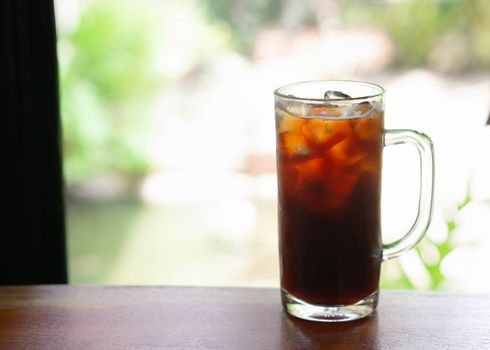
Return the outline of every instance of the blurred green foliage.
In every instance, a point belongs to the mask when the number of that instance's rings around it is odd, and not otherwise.
[[[148,173],[152,166],[148,147],[152,103],[168,83],[179,79],[210,54],[215,53],[228,42],[228,35],[226,31],[205,19],[197,1],[183,0],[179,2],[163,2],[127,0],[109,0],[103,1],[83,0],[79,15],[79,23],[75,23],[72,30],[58,29],[60,65],[61,105],[63,124],[64,170],[68,183],[83,180],[102,173],[118,172],[129,178],[137,178]]]
[[[297,27],[314,25],[324,16],[339,16],[344,26],[376,26],[385,29],[393,39],[397,48],[396,67],[414,67],[428,64],[451,71],[460,71],[464,69],[490,67],[490,1],[483,0],[447,1],[423,0],[409,0],[392,3],[374,1],[335,0],[331,2],[341,10],[336,14],[320,13],[318,2],[307,0],[298,8],[292,0],[205,0],[201,2],[188,0],[177,3],[144,1],[144,5],[133,0],[103,1],[84,0],[80,13],[80,21],[72,32],[59,31],[61,78],[61,99],[64,139],[65,173],[68,181],[77,181],[101,173],[115,171],[130,177],[138,177],[148,172],[152,165],[145,142],[148,136],[150,107],[152,100],[165,84],[177,79],[205,59],[206,55],[225,47],[250,55],[256,34],[262,29],[274,26],[293,31]],[[176,25],[185,26],[188,30],[176,29]],[[175,61],[180,62],[182,67],[174,67]],[[445,59],[454,61],[445,64]],[[173,62],[168,61],[173,54]]]
[[[59,31],[60,54],[67,56],[60,59],[61,77],[61,103],[63,123],[65,175],[69,181],[75,181],[102,172],[116,170],[129,175],[135,175],[146,172],[150,165],[141,141],[143,137],[142,131],[148,122],[146,105],[152,96],[152,89],[158,82],[148,64],[150,57],[149,26],[140,13],[136,13],[128,1],[105,1],[102,5],[96,2],[88,2],[82,10],[79,24],[73,32],[64,33]]]
[[[455,220],[450,220],[446,222],[447,228],[447,235],[443,241],[435,241],[426,235],[423,239],[414,249],[418,258],[426,272],[429,279],[426,288],[430,290],[446,290],[451,287],[447,285],[447,279],[442,270],[442,265],[446,257],[456,248],[455,237],[457,226]],[[391,274],[388,278],[382,279],[381,283],[383,288],[392,289],[418,289],[417,283],[411,279],[409,275],[405,270],[399,259],[395,259],[384,264],[393,264]],[[457,212],[459,212],[473,201],[468,190],[466,197],[457,207]],[[428,254],[429,251],[433,254]]]
[[[233,34],[233,46],[241,52],[250,53],[252,48],[254,36],[265,27],[278,27],[288,30],[303,26],[317,25],[322,18],[341,16],[333,21],[339,20],[347,27],[375,26],[386,31],[393,38],[397,51],[396,67],[414,67],[428,64],[435,51],[440,49],[442,57],[445,53],[448,60],[454,57],[461,62],[455,64],[455,70],[490,67],[490,0],[406,0],[394,2],[382,1],[338,0],[330,0],[331,4],[340,11],[320,12],[319,2],[304,0],[301,8],[295,8],[292,0],[253,0],[249,1],[227,0],[205,0],[206,8],[211,19],[224,23]],[[458,56],[464,55],[463,60]]]
[[[426,65],[435,49],[445,50],[446,58],[451,59],[455,49],[463,48],[466,62],[459,62],[465,66],[459,68],[490,68],[490,2],[486,0],[459,0],[447,1],[425,0],[409,0],[392,3],[351,1],[341,1],[343,9],[342,13],[344,21],[350,25],[375,25],[385,30],[390,34],[396,44],[397,52],[396,64],[403,67],[413,67]]]
[[[427,274],[429,284],[423,288],[431,290],[444,290],[448,288],[446,284],[446,276],[443,274],[441,265],[446,257],[454,250],[455,246],[453,238],[456,226],[452,221],[447,223],[448,229],[448,234],[445,240],[441,242],[432,241],[427,235],[414,249],[420,262]],[[417,282],[411,278],[399,260],[396,260],[383,263],[393,265],[391,275],[381,280],[382,287],[388,289],[419,289]],[[426,251],[436,252],[435,256],[428,256]]]
[[[472,44],[472,50],[475,56],[475,64],[490,68],[490,1],[484,0],[470,0],[469,2],[475,5],[470,10],[472,13],[471,17],[472,19],[469,24],[469,28],[468,28],[474,37]]]
[[[463,2],[443,2],[428,0],[412,0],[392,4],[388,6],[382,5],[360,6],[356,2],[346,7],[345,15],[349,23],[358,23],[365,24],[374,23],[386,29],[392,36],[397,47],[398,62],[404,66],[418,66],[424,64],[428,55],[440,36],[449,31],[458,30],[470,19],[466,16],[461,16],[461,9],[465,10]]]
[[[216,21],[227,27],[232,34],[231,47],[238,51],[246,54],[250,54],[254,38],[260,29],[271,25],[278,22],[284,7],[285,0],[250,0],[246,1],[236,0],[205,0],[202,2],[205,12],[211,21]]]

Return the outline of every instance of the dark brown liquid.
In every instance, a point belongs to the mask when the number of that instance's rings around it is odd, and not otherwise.
[[[382,246],[380,232],[380,180],[383,119],[382,113],[373,113],[370,117],[334,120],[296,118],[289,115],[277,115],[278,140],[279,215],[281,274],[281,286],[289,293],[309,303],[331,305],[355,303],[378,290]]]

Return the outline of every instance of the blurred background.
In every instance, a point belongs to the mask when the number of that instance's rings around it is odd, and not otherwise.
[[[490,128],[489,124],[490,100],[490,2],[486,0],[245,0],[57,0],[56,6],[63,129],[64,168],[66,185],[69,271],[71,283],[255,286],[278,286],[274,117],[272,91],[279,86],[296,81],[327,79],[354,79],[375,82],[386,87],[386,128],[413,128],[431,135],[436,147],[436,207],[429,233],[418,247],[401,258],[383,264],[382,287],[436,290],[490,291],[487,267],[490,263]],[[383,178],[383,236],[387,243],[406,232],[415,218],[418,166],[415,150],[401,146],[385,150]]]

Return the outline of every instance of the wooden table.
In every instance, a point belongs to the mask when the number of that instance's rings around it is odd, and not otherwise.
[[[299,320],[285,315],[281,310],[279,291],[274,289],[230,288],[77,286],[27,286],[23,287],[0,287],[0,349],[247,349],[490,349],[490,296],[468,296],[456,294],[382,291],[379,308],[373,317],[349,323],[325,324]]]

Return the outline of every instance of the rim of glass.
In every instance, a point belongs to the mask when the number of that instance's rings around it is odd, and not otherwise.
[[[377,84],[368,82],[352,80],[313,80],[311,81],[303,81],[287,84],[280,87],[274,90],[274,95],[283,99],[296,101],[311,102],[329,102],[336,101],[334,102],[345,101],[356,101],[360,100],[371,99],[381,96],[385,95],[385,89],[381,86]],[[318,83],[348,83],[354,85],[362,85],[372,87],[378,90],[378,93],[361,96],[357,97],[339,98],[328,99],[320,98],[316,98],[300,97],[288,95],[278,92],[282,89],[296,86],[301,85],[314,84]]]

